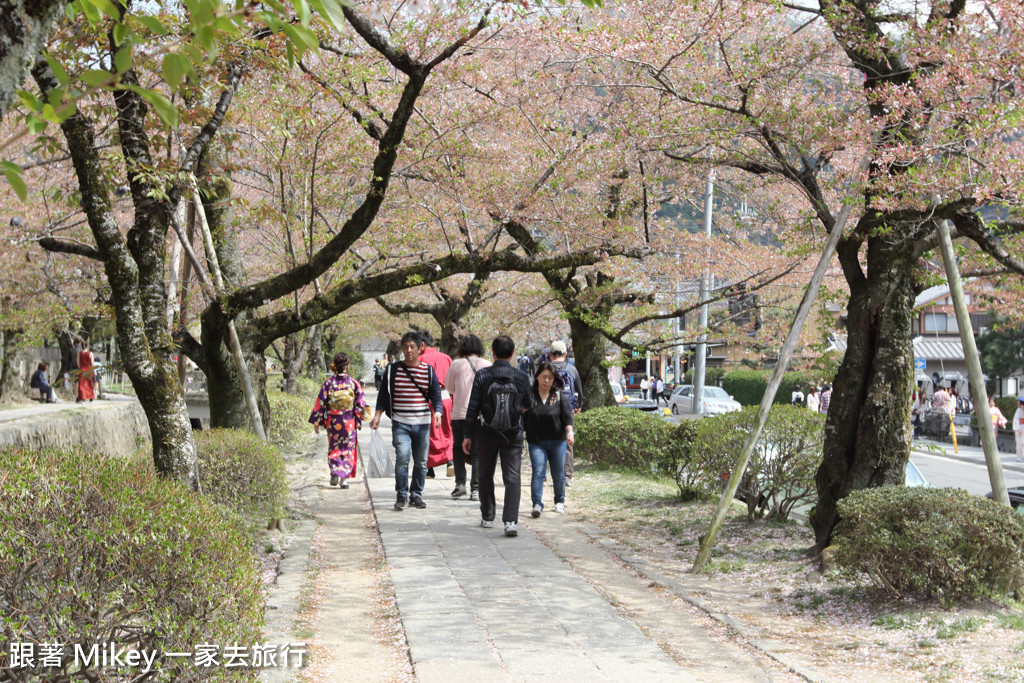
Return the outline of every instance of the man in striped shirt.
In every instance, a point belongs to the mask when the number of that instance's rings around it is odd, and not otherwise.
[[[377,429],[382,415],[386,413],[392,421],[392,439],[396,454],[395,470],[397,499],[394,508],[401,511],[407,502],[418,509],[426,507],[422,497],[425,480],[431,423],[439,429],[443,410],[440,385],[433,368],[420,361],[420,340],[417,333],[409,332],[402,336],[403,361],[389,364],[378,395],[375,414],[370,424],[372,429]],[[409,460],[414,460],[410,486]]]

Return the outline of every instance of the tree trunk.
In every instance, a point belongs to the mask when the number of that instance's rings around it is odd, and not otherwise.
[[[16,98],[16,91],[24,87],[33,60],[43,51],[52,29],[54,21],[66,4],[65,0],[0,0],[0,120],[4,117]]]
[[[324,328],[323,324],[316,324],[311,331],[310,348],[308,355],[308,362],[306,366],[306,373],[307,377],[318,382],[324,381],[323,375],[327,372],[328,367],[325,363],[323,348],[324,332]]]
[[[227,343],[226,326],[213,324],[206,316],[204,321],[201,341],[207,365],[206,374],[211,417],[211,427],[251,430],[252,426],[242,389],[241,381]],[[267,394],[267,382],[265,350],[255,348],[249,333],[247,315],[235,318],[236,329],[252,382],[265,431],[269,429],[270,409]]]
[[[6,399],[8,389],[13,389],[14,383],[12,380],[12,358],[14,347],[14,342],[20,331],[5,329],[0,334],[0,401]]]
[[[811,516],[818,548],[823,549],[830,543],[832,532],[838,520],[837,502],[854,490],[904,483],[906,463],[909,458],[912,436],[909,398],[914,385],[912,326],[916,289],[914,281],[915,265],[907,254],[910,250],[869,248],[871,256],[869,275],[852,285],[848,313],[848,334],[847,349],[836,378],[826,423],[823,461],[816,475],[818,502]]]
[[[454,358],[457,357],[457,352],[458,346],[461,340],[467,333],[459,320],[449,320],[447,321],[440,321],[441,337],[438,344],[438,349]]]
[[[594,408],[617,405],[611,390],[607,370],[604,366],[606,340],[601,331],[590,326],[574,317],[570,317],[569,322],[574,354],[575,364],[582,381],[582,410],[586,411]]]

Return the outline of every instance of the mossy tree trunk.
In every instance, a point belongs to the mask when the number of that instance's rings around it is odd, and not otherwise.
[[[816,475],[818,502],[812,516],[818,548],[826,548],[838,519],[837,502],[854,490],[903,483],[911,446],[910,396],[914,383],[912,328],[914,301],[919,288],[914,283],[916,268],[913,250],[907,248],[907,242],[889,237],[872,237],[867,248],[872,255],[868,272],[846,268],[852,291],[848,307],[847,350],[835,380],[826,426],[823,461]],[[840,246],[841,256],[851,268],[858,252],[855,244]]]
[[[575,364],[582,381],[582,410],[617,405],[608,378],[608,372],[604,365],[607,341],[601,330],[593,327],[582,320],[570,315],[569,322]]]
[[[67,3],[63,0],[0,0],[0,120],[4,117],[16,98],[16,91],[23,88],[31,66],[36,57],[43,52],[56,18]]]

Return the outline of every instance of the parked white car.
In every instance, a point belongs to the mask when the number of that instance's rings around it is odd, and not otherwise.
[[[703,397],[703,415],[708,416],[741,410],[742,406],[721,388],[712,386],[705,386]],[[670,408],[673,415],[692,414],[693,385],[680,385],[674,390],[669,399]]]
[[[614,396],[617,403],[622,403],[627,401],[630,399],[624,393],[621,385],[614,383],[610,384],[613,396]]]

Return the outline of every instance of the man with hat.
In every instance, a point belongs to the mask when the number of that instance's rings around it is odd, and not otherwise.
[[[1016,457],[1018,461],[1024,461],[1024,394],[1018,396],[1017,405],[1017,409],[1013,417],[1013,428],[1015,436],[1016,448]]]

